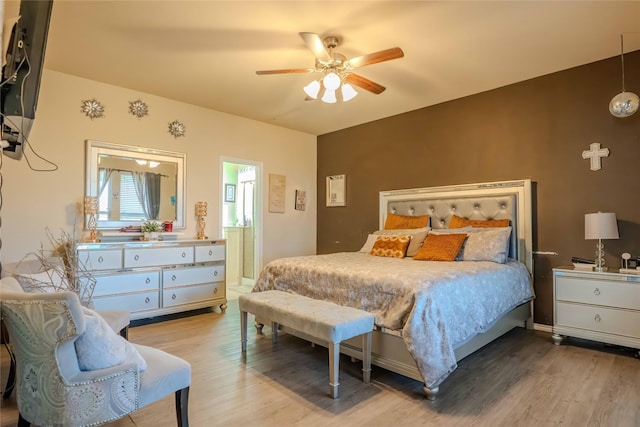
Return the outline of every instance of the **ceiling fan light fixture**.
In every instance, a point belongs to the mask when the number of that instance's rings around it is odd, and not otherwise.
[[[317,99],[319,93],[321,88],[320,82],[318,80],[314,80],[303,88],[304,91],[310,98]]]
[[[612,115],[619,118],[628,117],[632,115],[638,110],[640,103],[639,97],[634,92],[625,92],[624,62],[624,53],[623,34],[621,34],[621,56],[622,78],[622,92],[612,98],[609,104],[609,110]]]
[[[343,101],[346,102],[354,98],[358,95],[358,93],[350,84],[346,83],[344,84],[343,84],[341,88],[342,96]]]
[[[337,99],[335,94],[335,90],[332,90],[328,88],[326,88],[324,94],[321,99],[323,102],[328,103],[336,103]]]
[[[323,79],[323,84],[326,89],[333,91],[337,90],[340,86],[341,84],[341,80],[339,76],[335,73],[333,72],[329,72]]]

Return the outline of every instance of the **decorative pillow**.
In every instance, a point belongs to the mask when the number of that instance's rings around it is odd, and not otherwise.
[[[107,368],[118,365],[128,360],[135,361],[140,372],[146,370],[147,366],[145,361],[140,355],[133,345],[121,336],[115,333],[102,317],[94,311],[83,307],[86,327],[84,332],[75,340],[75,345],[79,366],[82,371],[89,371]]]
[[[478,220],[466,219],[460,217],[456,215],[453,215],[450,220],[449,227],[450,229],[459,228],[467,226],[480,227],[486,228],[487,227],[509,227],[509,219]]]
[[[388,213],[385,222],[384,230],[410,229],[421,228],[429,226],[429,215],[417,216],[409,216],[397,215],[392,213]]]
[[[511,227],[506,227],[502,228],[486,228],[479,230],[474,230],[468,233],[468,237],[463,246],[458,258],[464,261],[492,261],[498,263],[506,263],[508,255],[509,241],[511,233]]]
[[[366,241],[362,247],[359,251],[359,252],[370,253],[373,248],[374,244],[378,237],[377,235],[373,234],[369,234]]]
[[[412,257],[418,252],[422,245],[430,229],[429,227],[425,227],[421,228],[409,229],[385,230],[378,230],[374,232],[374,235],[411,235],[411,240],[407,249],[406,256]]]
[[[415,260],[448,261],[454,261],[461,249],[468,234],[437,234],[429,233],[419,252],[412,258]]]
[[[25,291],[26,292],[54,292],[68,289],[66,280],[62,272],[55,269],[50,269],[37,273],[21,273],[14,275],[20,284]]]
[[[407,248],[412,237],[408,235],[384,235],[382,236],[378,236],[370,253],[376,256],[389,257],[404,258],[407,251]]]

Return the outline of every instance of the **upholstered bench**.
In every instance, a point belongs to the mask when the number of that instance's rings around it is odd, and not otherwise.
[[[247,341],[247,312],[251,313],[258,317],[270,320],[272,324],[272,342],[277,343],[279,324],[283,325],[324,342],[328,343],[329,357],[330,394],[334,399],[338,397],[338,387],[340,344],[343,340],[362,335],[363,339],[363,381],[369,384],[371,368],[371,340],[374,318],[372,314],[361,310],[311,298],[275,290],[239,295],[239,306],[241,314],[241,329],[242,353],[246,353]]]

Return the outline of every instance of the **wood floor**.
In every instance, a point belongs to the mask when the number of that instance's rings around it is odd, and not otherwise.
[[[442,384],[439,401],[427,402],[422,392],[422,384],[374,366],[371,384],[362,384],[360,365],[343,356],[340,366],[340,397],[334,401],[328,395],[328,358],[326,348],[314,347],[297,338],[282,334],[277,345],[272,345],[269,329],[265,327],[265,335],[259,335],[251,328],[246,362],[241,356],[237,299],[231,299],[226,314],[214,312],[130,328],[130,341],[160,348],[186,359],[193,366],[189,413],[191,427],[226,426],[437,426],[640,426],[640,360],[634,358],[632,351],[576,340],[558,347],[553,345],[547,333],[517,329],[460,362],[457,370]],[[164,427],[176,425],[173,395],[108,426]],[[1,427],[15,426],[17,421],[16,401],[13,396],[1,402]],[[2,348],[1,379],[5,385],[8,363],[7,352]]]

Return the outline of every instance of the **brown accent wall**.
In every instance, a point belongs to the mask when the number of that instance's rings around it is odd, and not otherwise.
[[[627,252],[640,257],[640,113],[625,119],[614,118],[608,111],[609,100],[621,90],[620,58],[616,57],[463,98],[324,135],[318,136],[318,204],[317,253],[359,250],[368,233],[378,228],[378,192],[384,190],[531,178],[534,184],[533,222],[534,250],[558,252],[557,256],[535,255],[534,287],[536,291],[535,322],[545,324],[552,324],[552,267],[570,264],[570,256],[593,257],[595,241],[584,241],[584,214],[599,211],[616,212],[621,239],[605,241],[607,265],[618,267],[621,253]],[[324,201],[326,175],[347,174],[347,206],[326,208]],[[626,89],[640,94],[640,51],[625,55]],[[590,171],[589,160],[582,159],[581,152],[597,141],[610,150],[610,156],[603,159],[601,171]],[[385,102],[383,93],[374,102]]]

